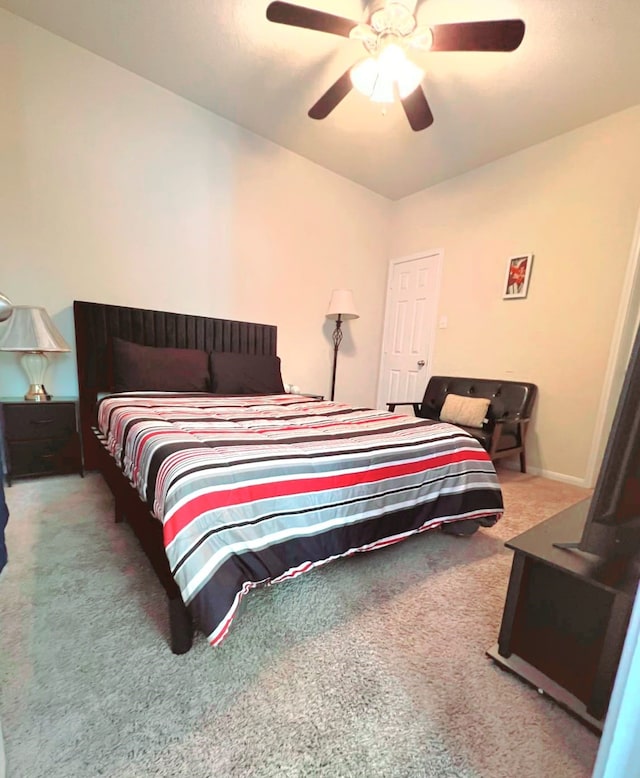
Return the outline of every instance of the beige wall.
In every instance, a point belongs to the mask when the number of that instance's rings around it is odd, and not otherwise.
[[[445,249],[439,316],[448,316],[448,328],[437,330],[433,373],[521,379],[536,382],[541,393],[529,439],[532,468],[581,481],[586,474],[624,273],[628,262],[640,201],[640,105],[530,148],[392,204],[391,257],[398,257],[433,248]],[[507,257],[530,252],[535,255],[528,297],[524,300],[502,300]]]
[[[339,364],[337,399],[368,404],[374,403],[387,261],[388,201],[9,13],[0,10],[0,290],[16,303],[46,306],[68,340],[73,344],[72,300],[81,299],[278,324],[284,379],[312,392],[329,392],[332,353],[331,328],[324,315],[333,287],[352,287],[362,318],[348,324]],[[76,393],[74,354],[58,357],[48,376],[48,388],[56,394]],[[0,354],[0,395],[24,393],[24,379],[13,355]]]

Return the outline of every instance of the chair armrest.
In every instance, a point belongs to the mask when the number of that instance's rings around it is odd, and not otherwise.
[[[414,402],[393,402],[391,403],[387,403],[387,407],[389,412],[393,412],[397,406],[412,406],[416,416],[419,415],[420,403]]]
[[[517,415],[512,417],[506,417],[499,419],[494,419],[493,422],[496,425],[500,424],[527,423],[531,420],[530,417],[522,417]]]

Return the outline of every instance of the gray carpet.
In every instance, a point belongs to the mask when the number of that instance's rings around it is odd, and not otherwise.
[[[8,778],[180,777],[362,776],[464,778],[588,778],[599,742],[596,736],[558,706],[488,660],[484,651],[496,641],[512,559],[503,541],[585,496],[582,489],[502,470],[507,513],[502,522],[469,538],[454,538],[435,531],[385,549],[338,561],[297,579],[248,594],[224,644],[212,650],[200,636],[189,654],[177,658],[168,649],[164,596],[128,527],[112,523],[111,496],[97,474],[18,482],[8,490],[10,563],[0,581],[0,712],[6,743]]]

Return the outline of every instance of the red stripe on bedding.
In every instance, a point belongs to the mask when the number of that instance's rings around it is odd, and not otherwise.
[[[269,498],[352,487],[365,483],[372,483],[398,477],[410,475],[461,462],[474,461],[487,461],[488,455],[483,449],[454,452],[410,462],[401,463],[376,469],[351,471],[347,473],[284,481],[260,483],[229,489],[207,492],[192,498],[175,511],[164,523],[164,545],[169,545],[184,528],[205,512]]]

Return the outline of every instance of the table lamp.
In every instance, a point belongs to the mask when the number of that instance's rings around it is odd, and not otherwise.
[[[44,380],[49,364],[49,353],[69,352],[70,348],[43,307],[13,306],[9,313],[7,323],[0,328],[0,351],[9,351],[21,353],[20,362],[30,382],[29,388],[25,396],[25,400],[40,402],[52,399],[44,387]],[[0,300],[0,314],[11,307],[9,301],[3,296],[4,303]]]

